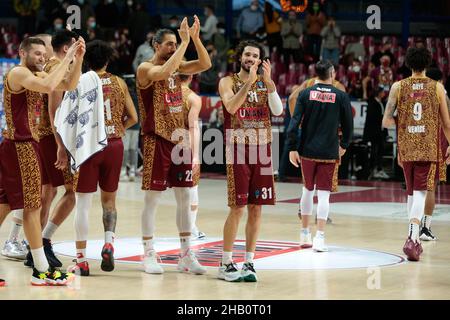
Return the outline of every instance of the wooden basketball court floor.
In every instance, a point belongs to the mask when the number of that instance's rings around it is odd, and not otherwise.
[[[142,251],[140,243],[141,227],[141,210],[143,206],[143,193],[140,189],[140,182],[120,182],[117,201],[118,215],[115,249],[116,253],[116,268],[113,272],[107,273],[100,270],[100,252],[103,240],[102,213],[98,195],[95,196],[90,218],[88,253],[91,275],[87,277],[77,277],[70,287],[33,287],[29,284],[31,269],[24,267],[22,262],[0,258],[0,276],[8,281],[8,286],[0,288],[0,299],[35,299],[54,300],[77,299],[214,299],[246,299],[431,299],[450,299],[450,187],[439,186],[438,202],[432,227],[439,241],[423,243],[424,251],[420,262],[406,262],[402,249],[407,231],[407,220],[405,204],[405,193],[399,183],[383,182],[344,183],[338,193],[331,195],[330,216],[334,222],[326,227],[326,240],[331,250],[327,253],[314,253],[311,249],[300,250],[298,246],[300,224],[297,216],[298,202],[301,191],[301,183],[276,183],[278,205],[264,207],[262,224],[255,264],[259,279],[257,283],[229,283],[216,279],[217,266],[220,256],[222,229],[228,211],[225,179],[219,177],[202,179],[199,186],[200,206],[198,217],[198,227],[208,235],[206,240],[193,242],[205,264],[209,265],[207,274],[202,276],[178,273],[175,266],[178,243],[175,219],[175,202],[172,189],[164,193],[156,216],[157,226],[156,234],[157,250],[163,258],[165,273],[161,275],[145,274],[137,262]],[[75,255],[73,220],[73,213],[56,233],[53,240],[55,250],[66,268],[70,265]],[[11,216],[6,219],[0,231],[1,246],[8,236]],[[244,239],[245,215],[239,228],[238,239]]]

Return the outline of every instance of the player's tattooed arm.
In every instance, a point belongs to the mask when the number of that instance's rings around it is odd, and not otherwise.
[[[390,91],[388,100],[384,114],[382,122],[382,126],[385,128],[390,128],[395,127],[395,121],[393,116],[396,109],[397,102],[398,98],[399,88],[399,82],[395,82],[392,86]]]

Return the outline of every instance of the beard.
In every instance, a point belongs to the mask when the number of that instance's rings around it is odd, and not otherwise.
[[[250,67],[247,67],[245,63],[241,62],[241,69],[242,69],[248,73],[250,72]]]
[[[35,72],[39,72],[43,71],[43,65],[36,62],[32,59],[28,57],[27,57],[25,61],[26,66],[30,71]]]

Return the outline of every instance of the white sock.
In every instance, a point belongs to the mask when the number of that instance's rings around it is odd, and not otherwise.
[[[18,239],[19,235],[22,226],[23,225],[16,222],[12,221],[11,226],[11,228],[8,240],[13,241]]]
[[[309,234],[310,232],[309,226],[308,228],[301,228],[301,232],[305,235]]]
[[[222,264],[229,264],[233,261],[232,258],[232,252],[227,252],[223,251],[222,258]]]
[[[149,256],[150,251],[153,251],[154,249],[154,244],[153,239],[149,239],[147,240],[143,240],[144,254],[145,256]]]
[[[426,195],[426,191],[418,191],[414,190],[413,193],[413,202],[411,207],[410,216],[410,220],[412,219],[416,219],[420,222],[421,221],[424,214],[425,204]]]
[[[413,202],[413,196],[408,195],[407,198],[407,210],[408,218],[411,219],[411,210]]]
[[[431,215],[424,215],[423,221],[423,225],[428,229],[430,229],[432,217]]]
[[[114,243],[115,233],[111,231],[106,231],[105,234],[105,243],[109,243],[113,244]]]
[[[184,256],[186,254],[190,247],[190,236],[181,236],[180,239],[180,247],[181,255]]]
[[[56,231],[58,227],[59,226],[55,224],[51,221],[48,221],[48,222],[45,227],[43,231],[42,236],[45,239],[51,239],[55,231]]]
[[[194,210],[191,210],[191,222],[193,227],[192,228],[192,233],[196,234],[198,233],[198,229],[196,225],[196,217],[197,219],[198,208]]]
[[[317,230],[316,233],[316,237],[324,238],[324,236],[325,232],[323,231],[321,231]]]
[[[246,252],[245,257],[245,262],[252,263],[253,263],[253,259],[255,254],[253,253],[255,252]]]
[[[43,247],[41,247],[37,249],[32,249],[30,250],[33,258],[34,266],[39,272],[46,272],[49,268],[49,266]]]
[[[419,225],[414,223],[410,223],[409,226],[409,236],[414,242],[418,241],[419,237]]]
[[[77,253],[77,263],[81,263],[86,261],[86,249],[76,249]]]

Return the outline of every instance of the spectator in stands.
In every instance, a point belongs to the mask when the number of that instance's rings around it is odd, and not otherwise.
[[[364,100],[366,100],[371,94],[370,90],[379,86],[383,86],[388,93],[394,81],[394,76],[392,68],[390,67],[391,61],[390,57],[387,55],[385,55],[380,58],[381,65],[373,69],[367,77],[363,81]]]
[[[208,43],[206,47],[211,60],[212,65],[211,68],[205,71],[200,74],[200,79],[199,83],[200,87],[200,93],[205,94],[217,94],[218,82],[219,78],[219,74],[222,70],[221,71],[222,62],[218,54],[216,49],[212,43]]]
[[[362,83],[361,79],[356,79],[355,81],[351,82],[350,83],[349,95],[351,99],[354,99],[359,101],[363,99],[363,90]]]
[[[365,61],[366,53],[364,46],[357,38],[353,37],[352,37],[350,41],[347,44],[345,48],[345,56],[344,60],[346,64],[347,65],[351,65],[354,60],[359,60],[361,63]]]
[[[321,50],[321,43],[322,41],[321,32],[326,23],[326,19],[325,15],[321,9],[319,1],[314,1],[308,12],[306,16],[306,22],[307,44],[307,52],[313,57],[314,61],[318,61]]]
[[[381,63],[380,61],[381,57],[386,55],[389,56],[390,60],[390,66],[392,66],[395,60],[395,57],[391,51],[391,42],[388,40],[386,40],[383,44],[381,50],[375,53],[371,58],[371,62],[377,67],[379,67]]]
[[[339,46],[341,34],[341,30],[336,24],[335,19],[329,16],[327,25],[322,29],[321,34],[323,40],[322,45],[322,60],[329,60],[335,65],[339,65]]]
[[[370,169],[372,173],[371,176],[374,178],[388,179],[389,177],[383,169],[382,162],[382,158],[384,149],[384,145],[387,135],[387,130],[381,126],[385,108],[384,102],[388,92],[385,90],[384,86],[379,86],[374,91],[374,93],[371,97],[368,102],[366,118],[363,134],[363,140],[370,143]]]
[[[281,33],[283,40],[283,51],[284,61],[287,67],[289,65],[291,56],[293,58],[294,62],[298,63],[303,61],[303,51],[299,39],[303,32],[302,26],[300,22],[297,18],[296,12],[292,10],[288,12],[288,19],[282,22],[282,26]]]
[[[81,35],[85,40],[87,42],[97,39],[103,39],[102,34],[97,25],[96,19],[95,16],[89,16],[86,22],[85,32],[81,31]]]
[[[135,57],[133,61],[133,67],[135,73],[136,71],[138,66],[143,62],[148,60],[152,58],[154,54],[154,50],[152,46],[152,40],[154,35],[154,31],[149,31],[151,32],[148,32],[146,37],[146,41],[139,46],[136,52]]]
[[[118,26],[120,21],[119,17],[120,17],[118,8],[114,0],[100,0],[95,9],[96,20],[98,24],[101,28],[112,29],[116,29]]]
[[[207,18],[206,18],[204,26],[201,27],[202,36],[204,41],[211,41],[214,36],[217,32],[217,28],[218,20],[214,13],[214,7],[210,5],[206,5],[204,8],[204,13]]]
[[[91,17],[95,16],[95,12],[89,0],[77,0],[78,2],[78,6],[80,7],[81,11],[81,27],[86,33],[87,29],[86,27],[87,25],[87,21],[89,17]]]
[[[225,65],[225,70],[226,68],[226,62],[227,52],[230,46],[226,38],[225,37],[225,24],[223,23],[218,23],[217,26],[217,31],[214,35],[211,40],[216,50],[219,57]]]
[[[41,4],[41,0],[14,0],[13,5],[14,5],[14,9],[18,16],[19,16],[18,20],[18,29],[19,37],[22,38],[25,33],[35,30],[36,15],[40,8]]]
[[[151,23],[149,14],[146,10],[144,4],[139,1],[135,2],[134,12],[131,14],[127,24],[130,32],[130,37],[132,41],[135,46],[145,41],[146,32],[149,30],[157,30],[150,27]],[[159,23],[155,17],[154,21],[156,26]]]
[[[237,30],[237,38],[242,40],[249,39],[255,39],[258,29],[264,26],[263,13],[261,9],[259,8],[259,4],[258,0],[252,0],[250,6],[243,9],[238,19],[236,28]]]
[[[57,31],[62,29],[66,26],[64,26],[64,20],[60,17],[58,17],[54,19],[52,27],[46,31],[47,34],[51,34],[52,35]]]
[[[167,27],[167,29],[169,29],[173,31],[177,38],[177,43],[181,43],[181,40],[178,33],[178,29],[180,26],[180,21],[178,17],[179,16],[174,15],[169,18],[169,24]]]
[[[267,43],[269,47],[270,54],[275,47],[278,53],[280,52],[282,47],[281,28],[282,19],[277,11],[274,10],[272,5],[267,1],[265,3],[264,18],[265,30],[267,34]]]

